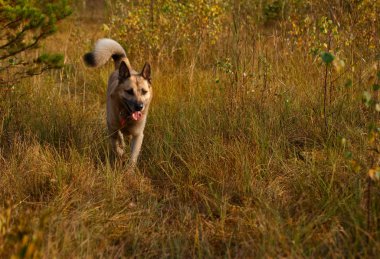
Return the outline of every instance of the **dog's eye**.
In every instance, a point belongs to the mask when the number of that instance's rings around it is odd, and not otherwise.
[[[142,95],[145,95],[147,92],[147,90],[143,89],[141,91]]]
[[[130,89],[128,90],[125,91],[130,95],[134,95],[133,89]]]

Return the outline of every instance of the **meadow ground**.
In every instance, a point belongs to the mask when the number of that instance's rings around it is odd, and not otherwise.
[[[357,60],[357,67],[361,67],[361,75],[354,74],[353,88],[344,88],[346,77],[333,74],[329,79],[336,77],[328,105],[328,128],[323,114],[323,90],[325,66],[295,50],[292,54],[275,30],[261,31],[253,42],[243,36],[236,42],[233,38],[215,51],[221,62],[214,66],[189,59],[179,62],[153,63],[153,81],[154,97],[147,123],[142,151],[136,172],[128,175],[125,168],[111,166],[105,119],[105,97],[107,80],[114,64],[97,69],[85,68],[81,58],[97,39],[108,35],[101,25],[107,21],[104,17],[75,13],[60,25],[59,32],[47,40],[42,48],[65,53],[65,67],[24,81],[12,89],[2,90],[0,128],[0,256],[39,257],[51,258],[190,257],[375,257],[380,251],[379,233],[380,205],[378,182],[373,182],[369,196],[366,166],[372,158],[367,152],[368,122],[372,117],[361,103],[360,95],[372,72],[373,64],[365,60]],[[240,74],[225,72],[229,60],[223,57],[239,58],[248,71]],[[141,68],[145,57],[130,59],[134,68]],[[352,152],[356,161],[345,158],[348,151]],[[355,173],[355,163],[362,165]]]

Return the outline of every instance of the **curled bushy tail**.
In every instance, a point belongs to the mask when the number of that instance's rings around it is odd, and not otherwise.
[[[108,61],[111,56],[114,61],[116,70],[119,67],[121,60],[125,60],[129,68],[130,67],[126,54],[122,46],[117,42],[111,39],[103,38],[104,39],[99,39],[96,43],[93,51],[85,54],[83,57],[83,59],[87,66],[94,67],[98,67],[104,65]]]

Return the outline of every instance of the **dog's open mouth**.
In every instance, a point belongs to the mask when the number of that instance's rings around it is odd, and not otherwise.
[[[131,115],[132,120],[133,120],[137,121],[141,119],[142,115],[143,114],[139,111],[135,111],[137,112],[133,112]]]
[[[130,115],[129,118],[135,121],[137,121],[141,119],[142,117],[142,112],[140,111],[133,111],[128,104],[128,101],[124,101],[123,103],[125,108]]]

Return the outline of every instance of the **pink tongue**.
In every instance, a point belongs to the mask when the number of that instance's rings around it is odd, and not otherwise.
[[[137,121],[138,120],[142,117],[142,113],[139,111],[137,112],[133,112],[131,116],[132,116],[132,119]]]

